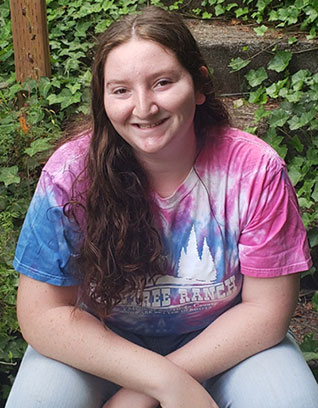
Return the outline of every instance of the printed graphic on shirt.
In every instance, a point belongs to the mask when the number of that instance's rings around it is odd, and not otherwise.
[[[109,320],[129,330],[144,332],[151,319],[151,333],[158,334],[197,330],[204,327],[210,323],[230,304],[238,300],[242,281],[238,268],[231,268],[231,274],[226,278],[221,261],[219,274],[206,236],[200,239],[201,245],[199,245],[194,223],[189,234],[181,238],[182,232],[178,230],[179,241],[173,239],[169,242],[185,242],[179,251],[179,257],[171,274],[157,277],[154,283],[149,281],[143,293],[143,301],[140,306],[133,297],[128,297],[115,308]],[[175,246],[174,253],[178,252]],[[180,319],[180,315],[185,317]],[[213,234],[213,228],[210,233]]]
[[[179,278],[185,278],[211,282],[215,282],[217,278],[217,273],[214,261],[205,237],[203,243],[202,254],[200,257],[198,251],[198,246],[195,232],[193,227],[192,227],[187,248],[182,248],[181,254],[179,259],[177,275],[175,275]]]

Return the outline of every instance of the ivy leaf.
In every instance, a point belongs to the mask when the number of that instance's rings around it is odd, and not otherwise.
[[[81,88],[81,84],[78,82],[74,83],[70,83],[66,85],[68,86],[66,86],[71,92],[73,96],[76,92],[77,91]]]
[[[280,94],[281,92],[285,92],[281,90],[286,88],[283,88],[286,83],[288,79],[288,78],[283,79],[285,80],[281,80],[277,82],[274,82],[270,87],[266,88],[266,93],[272,98],[277,98]],[[284,91],[287,92],[287,91],[288,90]]]
[[[314,360],[318,359],[318,352],[304,352],[302,353],[306,361]]]
[[[296,130],[309,124],[309,123],[315,116],[316,112],[312,110],[307,112],[302,113],[300,117],[294,115],[288,122],[290,129],[291,130]]]
[[[210,19],[212,17],[212,13],[207,12],[203,12],[202,17],[204,19]]]
[[[318,101],[318,84],[316,83],[314,83],[311,87],[311,88],[308,92],[308,94],[311,100],[314,101]]]
[[[296,135],[294,135],[291,140],[291,144],[296,150],[296,151],[300,153],[303,152],[304,146],[301,142],[298,136]]]
[[[264,36],[265,33],[268,29],[268,27],[264,25],[261,25],[261,26],[254,28],[254,30],[258,36]]]
[[[305,196],[306,200],[308,200],[309,206],[306,208],[309,208],[314,204],[310,197],[315,180],[307,179],[306,174],[307,176],[307,171],[304,167],[302,170],[302,177],[304,180],[306,176],[306,180],[304,181],[302,186],[297,192],[299,196]]]
[[[65,88],[57,95],[53,94],[49,95],[47,99],[50,105],[61,103],[61,108],[62,110],[75,103],[76,103],[80,102],[81,98],[81,92],[76,92],[73,95],[71,90],[67,88]]]
[[[305,197],[300,197],[298,200],[300,207],[304,208],[309,209],[312,207],[313,203],[313,202]]]
[[[284,125],[287,121],[289,117],[288,113],[281,109],[279,109],[273,111],[269,119],[269,123],[271,127],[275,128],[284,126]]]
[[[224,14],[225,10],[225,8],[219,4],[215,6],[215,15],[218,16]]]
[[[0,182],[3,182],[5,185],[7,187],[12,184],[18,183],[20,182],[20,178],[18,175],[18,167],[16,166],[13,166],[9,167],[5,167],[0,170]]]
[[[89,86],[90,83],[92,78],[91,70],[87,69],[89,70],[87,70],[83,73],[79,79],[82,84],[84,84],[84,86]]]
[[[286,156],[287,152],[287,147],[284,145],[281,146],[281,142],[282,142],[284,138],[282,136],[278,136],[275,129],[271,128],[267,131],[267,132],[265,136],[264,135],[263,140],[272,146],[283,159]]]
[[[304,82],[306,82],[309,76],[310,76],[310,72],[307,70],[302,69],[302,70],[297,71],[296,73],[292,75],[291,79],[291,83],[293,88],[293,90],[297,91],[302,89]]]
[[[265,88],[264,87],[260,87],[255,91],[250,93],[249,100],[250,104],[251,103],[265,104],[267,101],[267,96],[265,92]]]
[[[289,51],[280,50],[282,51],[277,51],[277,52],[273,59],[269,62],[268,67],[268,69],[273,70],[277,72],[281,72],[285,70],[289,63],[292,57],[292,53]]]
[[[297,115],[293,115],[291,119],[288,122],[290,129],[293,130],[299,129],[302,126],[298,123],[300,123],[299,117]]]
[[[244,131],[251,134],[256,135],[257,129],[258,129],[256,125],[255,127],[248,127],[244,128]]]
[[[111,23],[111,20],[106,18],[102,20],[95,26],[95,28],[94,29],[96,34],[99,34],[104,32],[108,27]]]
[[[314,189],[311,195],[311,196],[314,200],[318,202],[318,181],[316,181]],[[318,244],[318,233],[317,235],[317,246]]]
[[[52,85],[50,79],[46,78],[47,77],[42,77],[38,84],[40,93],[40,95],[46,98],[50,89]]]
[[[19,83],[17,84],[12,85],[9,89],[10,89],[9,98],[12,99],[17,93],[22,91],[23,89],[22,87]]]
[[[314,27],[313,26],[310,30],[309,34],[306,37],[307,40],[312,40],[316,38],[317,36],[316,31]]]
[[[226,11],[229,11],[238,6],[237,3],[228,3],[230,4],[226,5]]]
[[[277,21],[278,19],[278,12],[275,10],[271,10],[269,13],[269,21]]]
[[[250,60],[243,60],[243,59],[239,57],[234,59],[232,58],[230,63],[229,64],[230,69],[231,67],[231,72],[235,72],[240,70],[245,67],[250,63]]]
[[[294,37],[290,37],[288,40],[288,44],[290,45],[295,43],[299,41],[298,40],[296,36],[292,36]]]
[[[73,104],[79,103],[81,101],[82,93],[80,92],[76,92],[72,97],[68,99],[66,98],[65,97],[61,104],[61,108],[62,110]]]
[[[245,76],[246,80],[247,79],[250,86],[253,87],[260,85],[264,80],[268,78],[267,72],[266,71],[264,67],[262,67],[256,70],[250,70]]]
[[[272,0],[258,0],[256,5],[258,10],[259,10],[259,12],[263,13],[265,9]]]
[[[308,231],[308,238],[310,245],[311,248],[318,246],[318,229],[315,228]]]
[[[245,8],[239,8],[235,10],[235,14],[236,18],[238,18],[247,14],[249,10],[248,11],[248,7],[243,7]]]
[[[82,22],[76,25],[75,37],[83,37],[85,38],[87,34],[87,30],[88,30],[91,24],[91,22]]]
[[[203,11],[199,8],[194,8],[193,10],[192,8],[192,13],[197,16],[200,16],[202,12]]]
[[[260,106],[254,113],[255,121],[258,122],[263,118],[265,118],[271,115],[271,111],[270,110],[266,110],[264,109],[264,105],[260,105]]]
[[[278,9],[278,18],[283,22],[282,26],[283,25],[287,24],[288,25],[296,24],[298,19],[299,13],[299,8],[293,5],[289,5],[289,6]]]
[[[308,7],[307,8],[305,12],[308,17],[306,20],[307,23],[312,23],[317,19],[318,15],[317,6],[313,0],[313,4]]]
[[[299,102],[303,94],[303,93],[299,91],[294,91],[296,92],[289,93],[285,96],[287,101],[293,103]]]
[[[295,166],[290,166],[290,168],[288,170],[288,174],[291,181],[294,187],[302,178],[302,175],[298,168]]]
[[[279,92],[277,88],[277,84],[276,83],[272,83],[269,87],[266,88],[266,92],[269,97],[272,98],[277,98],[278,96],[278,92]]]
[[[40,152],[48,150],[52,147],[50,143],[48,138],[44,139],[38,139],[32,142],[30,146],[30,147],[25,149],[25,153],[29,156],[32,157],[36,154]]]
[[[306,158],[307,162],[311,165],[318,165],[318,158],[317,149],[316,149],[313,147],[309,147],[307,151]],[[317,174],[317,178],[318,180],[318,176]],[[318,167],[317,170],[318,172]]]

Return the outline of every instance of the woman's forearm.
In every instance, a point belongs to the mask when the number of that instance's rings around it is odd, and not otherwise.
[[[252,355],[278,343],[281,339],[281,335],[271,333],[271,328],[267,326],[265,320],[257,321],[258,313],[245,305],[240,304],[226,312],[189,343],[166,357],[185,370],[194,378],[201,382],[218,374],[232,367],[241,361]],[[246,313],[250,313],[249,317]]]
[[[23,334],[27,342],[42,354],[84,371],[108,380],[130,389],[143,393],[161,401],[164,391],[174,393],[182,382],[201,387],[196,381],[183,370],[167,359],[158,354],[136,345],[122,338],[108,329],[97,319],[87,312],[79,309],[74,309],[77,293],[77,288],[57,287],[33,280],[25,276],[21,276],[19,286],[17,307],[19,323]],[[173,383],[177,387],[173,390]]]
[[[247,358],[282,341],[286,334],[291,317],[296,305],[300,278],[295,275],[271,279],[263,279],[245,278],[243,293],[243,302],[225,312],[218,318],[199,335],[189,343],[166,357],[188,372],[192,377],[201,382],[218,374],[232,367]]]
[[[78,310],[74,311],[72,306],[62,306],[48,310],[30,325],[28,329],[22,328],[26,340],[39,352],[49,357],[63,362],[76,368],[108,380],[130,389],[142,392],[156,399],[162,395],[161,387],[165,387],[168,372],[172,382],[175,376],[176,378],[187,374],[163,357],[136,345],[124,339],[107,329],[95,318],[85,311]]]

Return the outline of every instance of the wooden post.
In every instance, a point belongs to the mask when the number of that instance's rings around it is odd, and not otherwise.
[[[43,76],[50,76],[51,72],[49,54],[48,30],[47,26],[46,9],[46,4],[45,0],[10,0],[10,4],[15,63],[16,77],[18,81],[23,82],[28,78],[39,79]]]

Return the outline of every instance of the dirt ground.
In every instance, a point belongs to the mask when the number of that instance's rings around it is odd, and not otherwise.
[[[313,305],[311,300],[314,290],[307,290],[303,289],[305,290],[301,290],[297,307],[293,317],[291,321],[290,327],[294,334],[297,340],[298,344],[302,343],[306,335],[313,334],[313,338],[318,341],[318,312],[313,309]],[[308,361],[310,368],[316,373],[318,369],[318,359]]]
[[[299,297],[299,301],[295,312],[291,322],[291,328],[299,344],[303,342],[305,335],[313,332],[314,338],[318,340],[318,312],[314,311],[312,301],[311,303],[311,298],[313,294],[314,290],[302,290]]]

